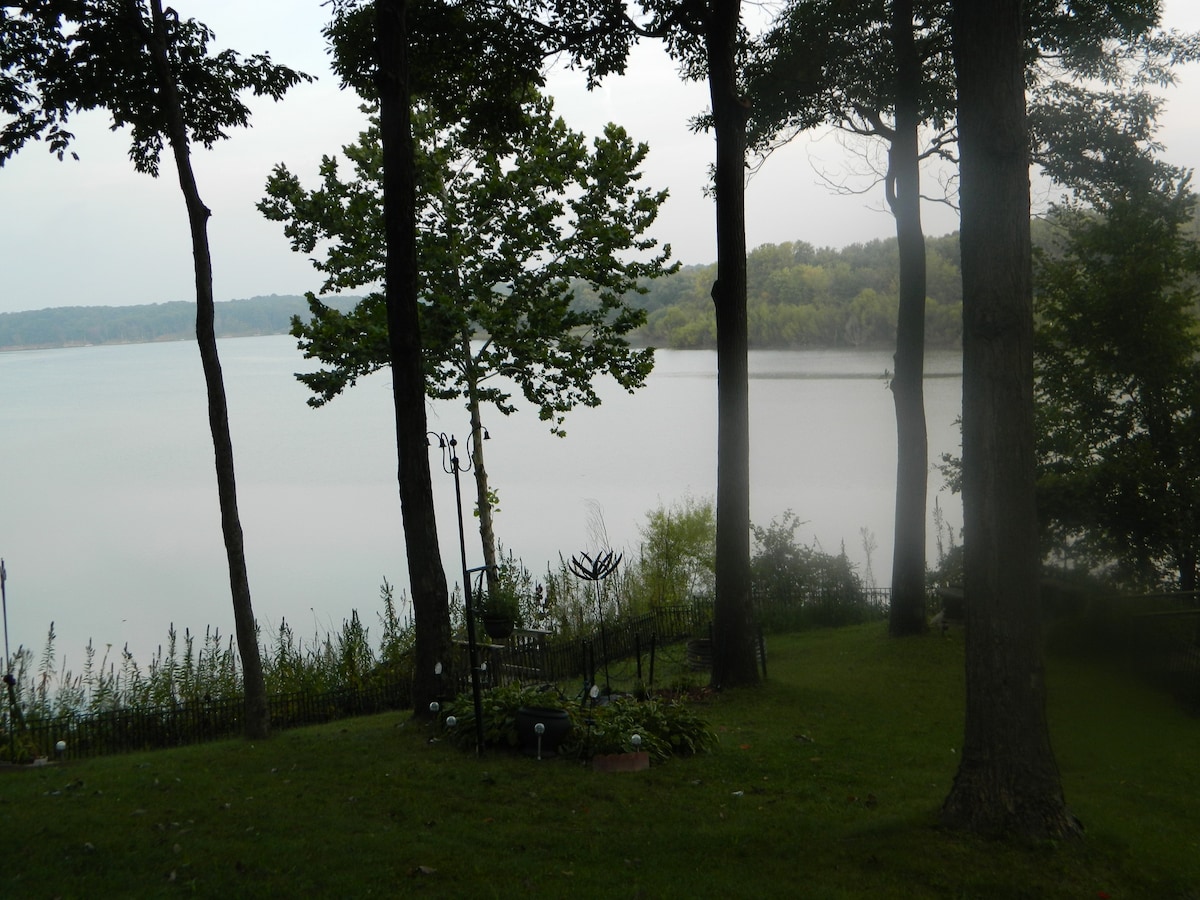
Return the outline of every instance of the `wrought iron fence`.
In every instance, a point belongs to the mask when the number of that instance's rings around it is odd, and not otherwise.
[[[92,714],[70,715],[27,722],[24,735],[31,742],[34,755],[52,758],[57,755],[55,748],[61,740],[67,746],[62,755],[75,758],[168,748],[233,737],[242,733],[244,721],[244,701],[240,696],[147,709],[106,711]],[[273,695],[269,700],[272,728],[283,729],[322,723],[348,717],[409,708],[411,704],[411,684],[408,680],[394,679],[387,682],[324,692],[297,692]],[[0,732],[0,751],[8,744],[11,735]]]
[[[484,645],[480,656],[487,669],[486,685],[516,680],[523,682],[562,682],[582,678],[592,681],[602,666],[694,638],[709,639],[713,608],[711,598],[695,598],[688,604],[659,607],[642,615],[622,618],[594,629],[586,638],[562,639],[545,632],[519,631],[503,645]],[[197,701],[150,709],[117,710],[28,721],[26,732],[37,754],[53,758],[58,741],[66,742],[65,756],[75,758],[173,747],[238,736],[244,729],[244,703],[241,697]],[[273,728],[282,730],[341,718],[411,708],[411,679],[392,676],[367,685],[322,692],[298,692],[274,695],[268,700]],[[887,590],[860,593],[859,601],[886,609]],[[5,709],[0,718],[0,756],[13,737]],[[791,602],[813,605],[843,601],[823,594],[812,594]],[[465,675],[469,671],[464,647],[452,671]],[[755,608],[760,612],[773,601],[755,596]]]

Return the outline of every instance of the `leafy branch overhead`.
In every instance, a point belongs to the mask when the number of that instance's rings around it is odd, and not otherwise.
[[[8,118],[0,132],[0,166],[30,141],[43,140],[61,160],[75,139],[68,127],[72,115],[101,108],[110,113],[113,129],[128,128],[131,136],[130,157],[138,171],[156,175],[164,145],[164,125],[158,113],[149,79],[133,73],[148,73],[152,23],[144,4],[130,0],[38,0],[2,6],[0,14],[0,110]],[[233,50],[209,51],[214,32],[194,19],[183,19],[168,8],[165,18],[171,71],[178,89],[188,141],[210,148],[232,128],[249,126],[250,110],[240,97],[246,92],[279,100],[289,88],[312,77],[272,61],[266,53],[243,57]]]
[[[514,410],[514,386],[559,433],[565,412],[578,405],[598,405],[593,379],[606,372],[629,391],[642,385],[652,366],[652,352],[630,348],[625,336],[644,322],[645,312],[624,302],[627,294],[644,292],[641,282],[675,271],[668,263],[670,249],[645,236],[667,194],[640,187],[640,168],[649,150],[613,124],[591,143],[555,116],[548,98],[525,103],[521,128],[511,134],[512,149],[502,153],[474,140],[462,124],[441,122],[428,104],[421,104],[414,115],[417,161],[421,318],[428,391],[432,396],[490,403],[506,415]],[[319,188],[306,189],[284,164],[276,167],[259,208],[270,219],[281,222],[294,250],[313,256],[313,265],[324,274],[323,294],[378,284],[383,278],[381,157],[375,123],[342,151],[352,170],[344,177],[339,158],[322,159]],[[294,321],[293,331],[306,355],[325,364],[320,371],[297,376],[315,392],[309,403],[319,406],[387,362],[387,334],[383,298],[376,292],[344,315],[310,295],[312,322]]]

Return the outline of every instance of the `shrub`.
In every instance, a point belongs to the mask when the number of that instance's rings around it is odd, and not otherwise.
[[[689,705],[677,700],[661,701],[654,699],[638,700],[631,697],[619,697],[606,704],[581,711],[583,728],[576,728],[561,749],[565,753],[585,758],[595,755],[628,752],[638,749],[648,752],[653,759],[661,762],[673,756],[690,756],[713,748],[718,740],[714,731],[695,712]],[[640,746],[636,748],[632,740],[634,734],[640,735]]]
[[[520,708],[533,706],[566,709],[572,721],[572,731],[559,748],[559,755],[585,759],[597,754],[629,752],[635,749],[632,738],[636,734],[641,737],[640,748],[661,762],[672,756],[690,756],[712,748],[717,742],[716,733],[686,704],[679,701],[639,700],[632,697],[619,697],[595,706],[591,701],[568,700],[552,685],[531,687],[514,684],[496,686],[481,693],[484,747],[510,749],[518,748],[517,713]],[[473,696],[466,691],[440,710],[439,717],[449,740],[461,749],[474,749],[476,738]],[[445,727],[452,716],[455,723],[453,727]]]
[[[886,611],[871,599],[853,565],[844,552],[836,556],[825,553],[816,547],[796,544],[795,533],[801,523],[793,511],[787,510],[781,520],[774,520],[765,528],[751,526],[756,549],[752,559],[752,582],[760,617],[765,629],[776,630],[817,626],[837,626],[860,623],[881,617]]]
[[[715,507],[710,499],[698,499],[688,495],[668,508],[661,505],[647,514],[646,524],[640,530],[642,541],[636,568],[639,597],[650,608],[661,605],[680,605],[699,595],[712,595],[715,582]]]
[[[515,682],[494,687],[481,692],[481,706],[483,726],[483,743],[485,747],[514,749],[519,745],[517,730],[517,712],[522,706],[567,707],[553,686],[523,686]],[[439,720],[445,729],[447,738],[457,746],[466,749],[475,749],[476,731],[473,695],[470,691],[458,695],[453,701],[443,705],[439,711]],[[453,727],[447,724],[452,717],[454,721]]]

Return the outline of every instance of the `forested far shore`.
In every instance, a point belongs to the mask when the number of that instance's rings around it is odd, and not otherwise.
[[[898,252],[895,238],[819,249],[804,241],[761,245],[748,253],[748,345],[753,349],[864,348],[894,345],[898,302]],[[121,307],[71,306],[0,314],[0,351],[195,339],[194,302],[178,301]],[[715,315],[710,294],[717,266],[713,264],[683,266],[675,273],[644,283],[646,293],[628,302],[647,311],[647,322],[628,336],[633,344],[674,349],[711,349],[715,347]],[[926,342],[929,347],[952,348],[960,347],[962,298],[958,232],[927,239]],[[216,303],[217,337],[287,334],[294,315],[308,322],[312,316],[304,296],[272,295]],[[1052,249],[1056,230],[1050,219],[1035,219],[1031,227],[1035,247]],[[339,311],[348,312],[361,297],[321,298]],[[576,285],[577,302],[595,302],[585,285]],[[1200,225],[1193,223],[1187,233],[1200,234]]]
[[[195,339],[195,302],[172,301],[163,303],[123,306],[70,306],[0,314],[0,350],[23,350],[111,344],[141,343]],[[295,295],[270,295],[215,303],[215,329],[218,337],[232,337],[283,334],[289,331],[293,316],[310,317],[305,297]],[[339,298],[335,306],[349,309],[359,298]]]
[[[894,346],[898,308],[899,256],[895,237],[836,248],[817,248],[803,241],[761,245],[747,254],[748,343],[751,349],[783,349]],[[636,304],[647,309],[647,323],[635,333],[635,339],[650,345],[678,349],[710,349],[716,346],[716,323],[711,291],[716,275],[716,264],[689,266],[647,285],[648,291]],[[962,295],[957,232],[927,239],[926,344],[938,347],[957,347],[961,341]]]
[[[881,346],[894,342],[897,308],[898,253],[895,238],[833,248],[818,248],[801,241],[762,245],[748,253],[748,288],[750,347],[757,349],[780,349]],[[175,301],[118,307],[75,306],[0,313],[0,351],[195,339],[194,302]],[[630,302],[647,310],[647,324],[629,336],[635,343],[677,349],[702,349],[715,347],[715,319],[710,295],[716,264],[686,266],[673,274],[647,283],[647,293]],[[958,346],[961,334],[961,293],[957,233],[928,239],[927,342],[934,346]],[[217,337],[288,334],[293,315],[308,321],[309,309],[303,296],[271,295],[216,303]],[[322,299],[342,311],[348,310],[359,298]],[[589,302],[585,286],[576,289],[581,302]]]

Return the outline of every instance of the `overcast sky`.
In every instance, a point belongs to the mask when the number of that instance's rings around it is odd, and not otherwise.
[[[40,145],[31,145],[0,170],[0,312],[73,305],[122,305],[194,299],[191,255],[183,199],[169,164],[159,180],[136,174],[128,161],[126,136],[108,132],[106,119],[98,112],[74,119],[79,161],[58,162]],[[279,104],[256,102],[252,129],[237,132],[210,153],[198,148],[194,157],[201,194],[213,213],[209,228],[213,250],[216,299],[227,300],[266,294],[298,294],[318,288],[319,279],[307,260],[291,251],[278,224],[268,222],[254,209],[272,165],[282,162],[311,186],[320,157],[354,141],[362,122],[357,96],[340,90],[329,70],[320,30],[328,15],[320,0],[194,0],[179,7],[183,14],[205,21],[217,34],[217,42],[246,54],[267,51],[277,61],[318,76],[317,83],[296,88]],[[715,258],[712,202],[703,193],[712,156],[712,136],[690,132],[688,120],[707,106],[706,86],[680,83],[672,64],[652,42],[636,53],[628,74],[588,93],[577,73],[555,71],[548,90],[571,126],[593,136],[610,120],[651,146],[644,183],[671,191],[654,232],[685,263],[709,263]],[[833,247],[892,235],[893,226],[878,188],[857,196],[836,195],[824,181],[846,180],[865,188],[867,181],[853,178],[854,159],[836,133],[803,140],[775,155],[749,183],[746,215],[749,246],[797,240]],[[1167,160],[1190,168],[1200,161],[1200,66],[1182,68],[1161,125]],[[1200,31],[1200,5],[1193,0],[1166,0],[1164,26]],[[923,209],[927,233],[944,234],[957,228],[952,210],[931,202]]]

